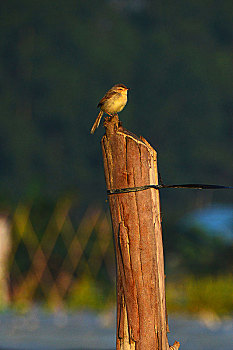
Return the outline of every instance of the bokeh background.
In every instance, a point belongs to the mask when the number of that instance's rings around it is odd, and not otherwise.
[[[108,208],[100,143],[104,130],[101,125],[94,136],[90,135],[90,129],[98,113],[96,106],[106,91],[116,83],[123,83],[131,88],[127,105],[120,117],[125,128],[146,138],[158,153],[159,170],[164,183],[201,183],[233,185],[232,142],[233,138],[232,105],[233,72],[232,65],[232,1],[193,1],[108,0],[48,1],[9,0],[0,2],[0,156],[1,262],[1,308],[12,307],[22,310],[38,303],[53,309],[60,308],[78,310],[85,308],[101,310],[115,304],[115,267],[110,219]],[[231,191],[164,190],[161,195],[168,307],[168,312],[186,312],[213,319],[229,315],[233,309],[232,299],[233,203]]]

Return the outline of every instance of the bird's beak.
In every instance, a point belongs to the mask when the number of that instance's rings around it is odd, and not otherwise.
[[[127,88],[127,90],[130,90],[130,88]]]

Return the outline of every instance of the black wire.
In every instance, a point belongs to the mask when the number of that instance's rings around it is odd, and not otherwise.
[[[142,191],[148,189],[152,188],[156,189],[171,188],[200,189],[198,190],[208,189],[212,190],[219,189],[233,189],[233,187],[231,186],[214,185],[202,184],[183,184],[177,185],[179,184],[168,185],[163,184],[159,185],[148,185],[136,187],[132,187],[119,189],[113,189],[107,190],[107,194],[110,195],[115,194],[126,193]]]

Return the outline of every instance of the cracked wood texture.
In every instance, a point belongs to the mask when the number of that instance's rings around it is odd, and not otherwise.
[[[164,265],[159,196],[159,191],[154,189],[148,189],[144,191],[109,195],[109,201],[113,227],[117,268],[117,325],[116,350],[169,350],[167,336],[168,328],[167,324],[165,298]],[[105,121],[106,134],[102,137],[102,148],[107,189],[113,189],[147,185],[152,184],[158,184],[157,165],[157,154],[145,139],[136,136],[118,125],[118,120],[117,116]]]

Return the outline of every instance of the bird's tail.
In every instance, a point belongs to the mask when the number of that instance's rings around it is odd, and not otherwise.
[[[101,109],[97,117],[95,122],[92,127],[91,132],[91,134],[95,134],[94,133],[96,129],[99,125],[103,114],[103,112]]]

